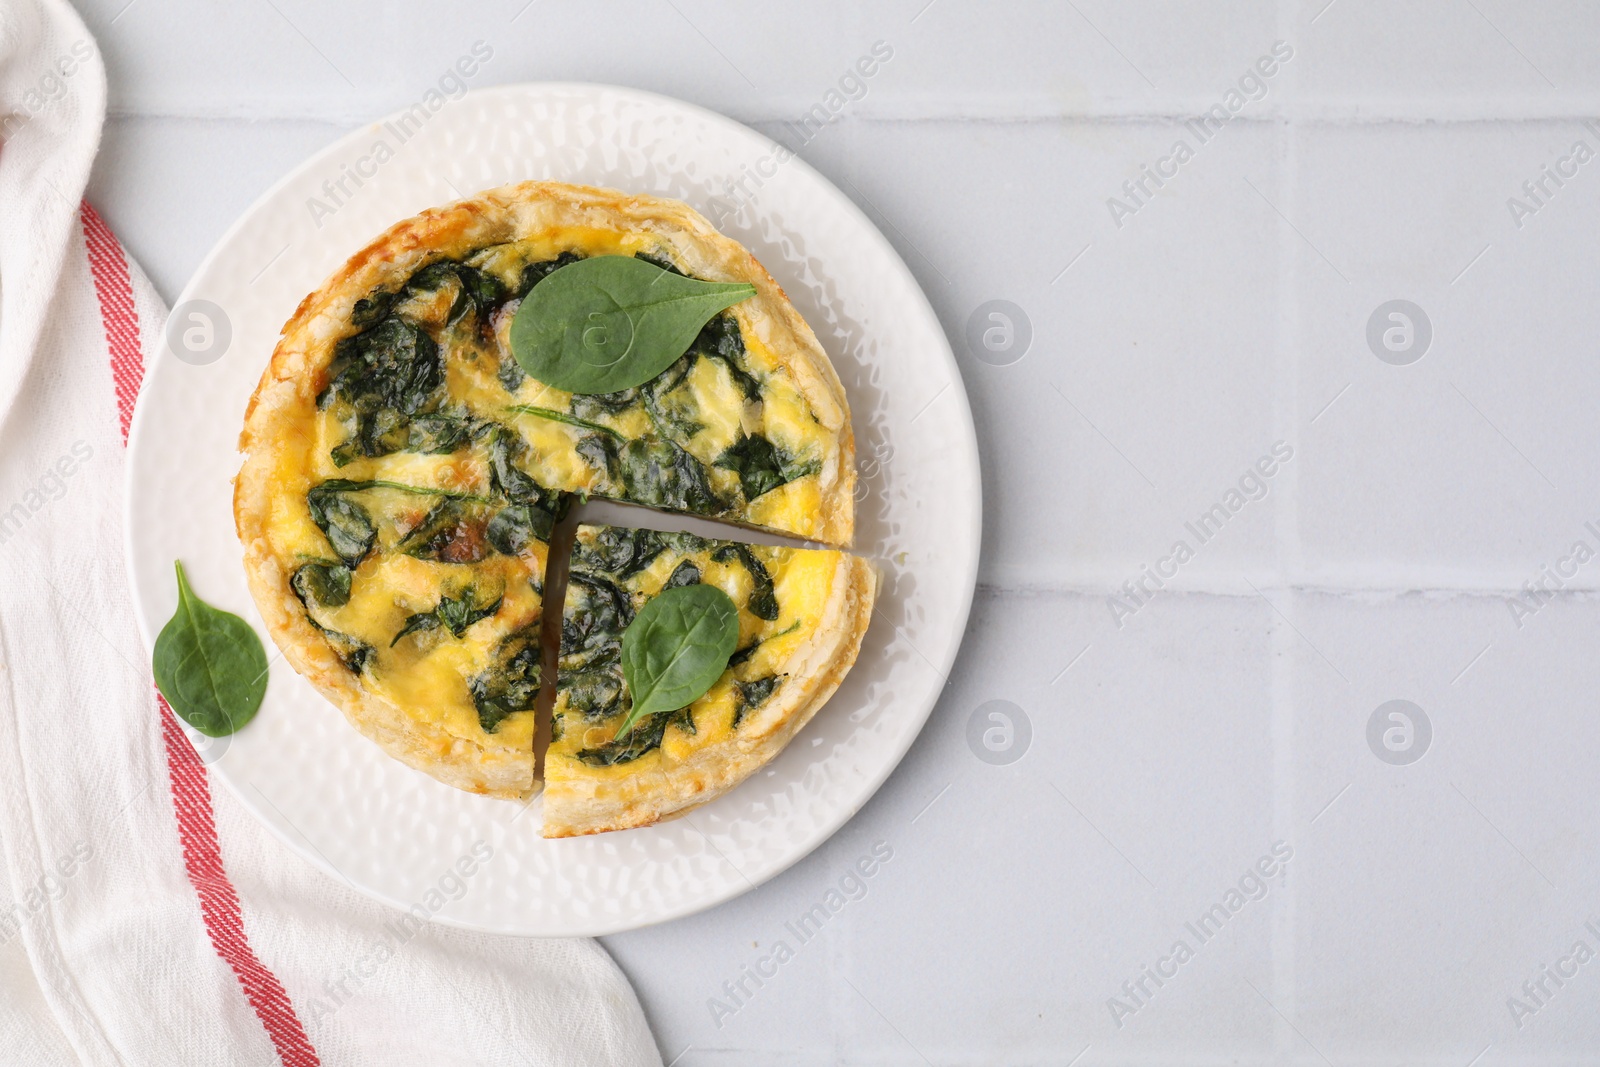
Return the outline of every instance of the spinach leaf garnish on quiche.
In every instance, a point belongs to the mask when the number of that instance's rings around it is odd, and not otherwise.
[[[704,695],[722,674],[737,645],[739,634],[738,610],[726,593],[714,586],[701,583],[699,568],[686,560],[676,568],[661,591],[643,606],[623,635],[620,660],[633,705],[620,724],[615,739],[626,737],[640,717],[683,708]],[[672,586],[672,580],[685,573],[685,566],[691,568],[696,581]]]
[[[677,362],[713,315],[756,294],[755,286],[743,282],[723,283],[701,281],[632,256],[608,255],[581,260],[555,271],[531,291],[514,316],[509,338],[514,357],[527,374],[548,385],[576,394],[609,394],[641,386]]]

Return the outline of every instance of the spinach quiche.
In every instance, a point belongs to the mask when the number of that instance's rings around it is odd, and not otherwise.
[[[496,189],[400,222],[358,253],[301,304],[289,321],[247,410],[240,448],[247,455],[235,485],[235,518],[252,592],[269,631],[290,663],[389,754],[453,786],[498,797],[524,798],[536,790],[534,750],[541,693],[541,659],[557,630],[543,603],[553,532],[575,502],[604,497],[848,547],[854,531],[854,446],[843,388],[814,334],[753,256],[681,202],[555,183],[531,182]],[[541,326],[539,302],[589,266],[616,267],[620,259],[645,263],[671,287],[708,287],[725,294],[713,315],[694,320],[659,372],[608,391],[564,390],[533,374],[514,334]],[[832,689],[826,663],[787,666],[790,681],[740,729],[741,743],[725,751],[738,766],[811,712],[805,693]],[[602,768],[577,760],[582,771],[618,779],[654,764],[637,758]],[[694,771],[699,796],[745,773]],[[631,815],[580,817],[565,825],[633,824]],[[703,572],[733,582],[740,566],[711,561]],[[865,626],[864,616],[840,608],[826,625]],[[815,637],[853,650],[859,632]],[[628,812],[671,808],[652,800]]]
[[[580,525],[567,578],[554,718],[545,765],[544,834],[558,838],[647,825],[715,799],[773,758],[832,694],[856,658],[875,596],[875,574],[864,560],[840,551],[761,546],[641,529]],[[704,583],[722,589],[737,607],[737,638],[711,688],[687,706],[654,712],[627,723],[633,700],[623,668],[625,634],[641,610],[663,592]]]

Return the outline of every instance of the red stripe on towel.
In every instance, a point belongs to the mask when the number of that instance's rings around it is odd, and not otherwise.
[[[263,1024],[285,1067],[319,1067],[320,1061],[280,981],[257,958],[245,933],[239,896],[223,868],[206,770],[166,702],[157,694],[170,783],[187,875],[197,894],[206,928],[217,955],[234,971],[244,995]],[[144,372],[139,325],[126,256],[117,239],[86,201],[80,210],[89,262],[101,310],[109,352],[121,432],[126,443],[133,408]]]
[[[139,387],[144,371],[137,313],[134,307],[132,288],[126,259],[120,244],[92,207],[85,200],[80,208],[90,267],[101,309],[102,320],[109,350],[121,431],[125,444]]]

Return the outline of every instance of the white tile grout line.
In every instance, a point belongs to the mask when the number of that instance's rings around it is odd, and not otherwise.
[[[1557,110],[1542,108],[1509,109],[1499,100],[1457,105],[1459,113],[1452,112],[1449,102],[1384,115],[1363,104],[1358,109],[1338,103],[1244,113],[1234,116],[1230,125],[1261,127],[1269,123],[1290,123],[1307,128],[1358,129],[1391,126],[1482,126],[1486,124],[1563,124],[1591,120],[1600,110],[1600,94],[1573,100],[1572,106]],[[1039,109],[984,112],[950,106],[900,111],[859,109],[835,117],[834,126],[854,124],[870,127],[922,126],[989,127],[1086,125],[1113,126],[1170,124],[1192,118],[1216,102],[1212,97],[1187,99],[1172,108],[1116,107],[1064,112],[1054,102],[1041,96]],[[305,107],[297,100],[239,102],[235,104],[178,107],[114,104],[107,109],[108,122],[230,123],[255,129],[268,126],[311,125],[339,127],[342,132],[378,120],[392,109],[389,99],[376,96],[351,98],[347,107]],[[778,108],[756,112],[728,106],[717,109],[745,125],[769,128],[792,118],[792,112]],[[796,99],[794,110],[802,110],[808,101]],[[1501,104],[1500,112],[1483,106]]]
[[[1525,596],[1525,590],[1510,582],[1448,583],[1419,576],[1414,580],[1333,582],[1307,579],[1277,580],[1258,569],[1240,568],[1224,576],[1210,575],[1182,584],[1169,583],[1162,595],[1196,598],[1253,599],[1264,594],[1319,597],[1345,601],[1370,602],[1375,598],[1392,599],[1407,596],[1421,596],[1431,601],[1470,600],[1504,601]],[[1075,573],[1036,581],[1036,569],[1018,571],[1031,577],[1023,578],[979,574],[978,595],[995,598],[1029,597],[1102,600],[1108,596],[1125,596],[1120,579],[1126,575]],[[1591,604],[1600,601],[1600,587],[1570,584],[1553,595],[1562,602]]]
[[[1272,821],[1275,840],[1292,840],[1294,823],[1295,771],[1293,756],[1294,724],[1294,638],[1281,626],[1273,626],[1268,637],[1274,653],[1270,670],[1272,761]],[[1296,420],[1299,407],[1298,291],[1300,254],[1292,236],[1282,227],[1274,227],[1280,267],[1278,277],[1279,306],[1275,327],[1279,361],[1275,417],[1280,439],[1293,443],[1304,438]],[[1273,989],[1285,991],[1291,1010],[1296,1001],[1295,943],[1296,883],[1290,882],[1280,908],[1274,911],[1268,935]],[[1291,567],[1299,569],[1301,552],[1298,528],[1299,464],[1290,464],[1279,507],[1274,510],[1274,539],[1278,557],[1277,572],[1286,553]],[[1278,195],[1290,213],[1299,214],[1297,127],[1291,122],[1277,127]],[[1280,0],[1277,14],[1282,23],[1286,9],[1296,7],[1292,0]],[[1280,24],[1281,37],[1290,32]],[[1292,609],[1292,597],[1285,603]]]

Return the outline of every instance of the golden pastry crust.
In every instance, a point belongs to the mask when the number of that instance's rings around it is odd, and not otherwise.
[[[871,617],[877,590],[877,573],[865,559],[840,553],[817,625],[772,672],[787,675],[790,681],[725,739],[695,751],[689,758],[646,773],[617,778],[590,774],[578,759],[550,754],[544,796],[544,836],[553,838],[584,835],[645,826],[685,813],[726,793],[773,759],[833,694],[856,659]]]
[[[235,484],[234,509],[249,585],[269,632],[292,666],[337,706],[356,729],[401,761],[457,788],[504,798],[526,798],[535,787],[531,747],[499,741],[491,732],[475,738],[423,719],[364,687],[311,622],[290,584],[296,560],[274,543],[274,532],[319,480],[309,454],[316,448],[317,399],[326,385],[336,343],[351,333],[354,305],[377,288],[395,289],[426,264],[545,233],[610,231],[644,237],[691,275],[707,280],[748,282],[757,294],[732,310],[744,335],[755,340],[787,372],[818,425],[838,444],[821,460],[807,529],[790,531],[823,543],[848,545],[854,536],[854,439],[842,385],[813,333],[766,270],[739,244],[721,235],[700,215],[681,202],[551,182],[527,182],[488,191],[400,222],[353,256],[301,304],[290,318],[247,409],[239,447],[246,457]],[[774,722],[759,752],[740,753],[736,772],[697,772],[698,792],[721,792],[772,756],[833,689],[860,642],[854,608],[872,601],[872,580],[858,576],[854,593],[841,592],[840,634],[827,636],[835,655],[850,650],[838,672],[807,682],[806,691],[774,705],[795,708]],[[762,722],[776,714],[765,708]]]

